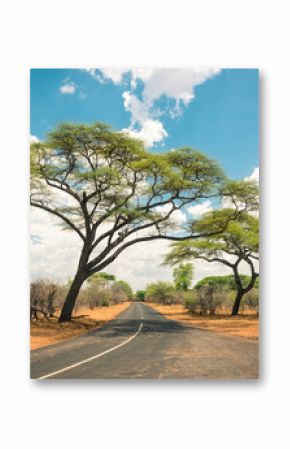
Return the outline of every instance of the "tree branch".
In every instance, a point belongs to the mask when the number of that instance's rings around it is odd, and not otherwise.
[[[68,225],[76,232],[77,232],[80,237],[83,241],[85,241],[85,237],[81,231],[66,217],[62,214],[56,210],[50,208],[42,204],[36,203],[32,201],[29,203],[34,207],[36,207],[46,211],[56,216],[61,219]]]

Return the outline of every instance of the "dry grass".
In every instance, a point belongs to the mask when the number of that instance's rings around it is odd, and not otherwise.
[[[179,321],[185,324],[189,324],[211,331],[248,338],[248,339],[257,340],[259,336],[259,320],[256,314],[250,311],[243,312],[239,315],[233,317],[229,315],[225,311],[212,317],[208,316],[193,315],[181,305],[163,305],[152,303],[148,304],[157,311],[161,313],[168,318]]]
[[[82,308],[77,311],[77,314],[73,315],[72,321],[65,323],[58,323],[56,318],[54,318],[49,321],[43,319],[31,322],[30,333],[30,349],[32,350],[37,348],[55,343],[61,340],[83,334],[93,329],[101,327],[109,321],[113,319],[120,313],[129,307],[130,302],[126,302],[106,307],[99,307],[92,310],[88,308]]]

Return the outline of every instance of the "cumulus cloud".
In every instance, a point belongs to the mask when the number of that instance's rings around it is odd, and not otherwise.
[[[44,278],[54,279],[56,281],[64,281],[73,276],[76,270],[79,253],[81,246],[81,240],[74,232],[64,231],[61,226],[62,221],[44,211],[32,207],[30,217],[31,245],[31,275],[33,279]]]
[[[63,94],[74,94],[76,90],[76,86],[74,82],[68,80],[64,80],[66,81],[60,86],[60,92]]]
[[[89,68],[83,70],[87,72],[88,72],[92,78],[102,83],[106,82],[106,80],[109,80],[116,84],[120,84],[122,82],[124,74],[129,71],[128,70],[127,68],[121,68],[117,67],[117,68],[112,67],[110,68],[103,68],[99,69]]]
[[[202,84],[207,80],[217,75],[221,69],[203,69],[185,68],[167,69],[137,68],[133,69],[123,68],[103,68],[99,69],[87,69],[88,73],[95,79],[100,82],[112,81],[115,85],[124,83],[124,74],[130,73],[130,85],[126,84],[126,89],[123,94],[124,105],[125,109],[131,113],[131,122],[129,127],[124,130],[134,137],[140,138],[149,147],[164,140],[168,134],[159,116],[167,115],[173,118],[182,114],[183,110],[195,98],[195,87]],[[162,97],[166,97],[169,101],[167,106],[162,111],[155,105]],[[141,92],[137,93],[137,88],[141,84]]]
[[[182,224],[186,223],[186,215],[180,210],[175,210],[171,213],[170,218],[177,226],[183,225]],[[172,210],[172,205],[169,203],[161,206],[157,206],[154,211],[165,216]]]
[[[122,129],[127,133],[133,137],[143,140],[145,144],[150,147],[155,143],[163,140],[168,135],[164,128],[162,123],[158,120],[154,120],[150,118],[150,114],[146,105],[133,94],[129,91],[125,91],[123,94],[124,104],[125,109],[131,113],[131,123],[129,128]]]
[[[194,217],[195,218],[199,218],[204,214],[213,210],[213,208],[210,201],[208,200],[202,203],[188,208],[188,213]]]
[[[128,128],[124,128],[122,131],[128,134],[132,137],[142,140],[146,146],[150,147],[166,138],[168,135],[162,124],[159,120],[153,120],[149,119],[142,122],[140,126],[139,130],[137,130],[132,126]]]

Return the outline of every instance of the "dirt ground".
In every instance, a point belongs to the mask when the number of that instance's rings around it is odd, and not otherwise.
[[[241,312],[240,315],[233,317],[223,312],[212,317],[208,316],[193,315],[181,305],[163,305],[152,303],[148,304],[157,311],[161,313],[169,319],[176,320],[185,324],[191,324],[197,327],[224,334],[240,336],[253,340],[258,340],[259,336],[259,320],[256,314],[250,311]]]
[[[80,308],[73,317],[71,322],[63,323],[58,323],[56,317],[48,321],[45,319],[40,319],[36,321],[32,321],[30,327],[30,348],[31,350],[52,344],[64,339],[83,334],[91,330],[102,326],[114,318],[120,313],[130,306],[131,302],[126,302],[106,307],[98,307],[92,310],[88,308]]]

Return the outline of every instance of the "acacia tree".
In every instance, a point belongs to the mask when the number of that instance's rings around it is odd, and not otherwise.
[[[192,229],[187,229],[183,234],[174,230],[174,213],[195,201],[220,195],[222,186],[225,182],[225,177],[216,162],[209,159],[201,153],[191,148],[184,148],[160,154],[153,154],[146,151],[141,141],[131,138],[127,134],[113,131],[106,125],[98,123],[92,125],[62,124],[48,134],[47,141],[31,144],[31,205],[41,209],[59,218],[65,227],[75,232],[81,240],[82,246],[75,276],[71,284],[60,315],[59,321],[69,321],[80,289],[85,280],[94,274],[101,271],[115,260],[126,248],[137,243],[157,239],[181,240],[192,235]]]
[[[182,263],[173,269],[173,274],[175,287],[177,290],[181,290],[186,291],[189,289],[192,282],[193,272],[193,267],[191,263]]]
[[[238,314],[241,301],[244,295],[254,287],[255,282],[259,275],[255,268],[254,261],[259,259],[258,255],[259,247],[258,227],[259,227],[258,219],[244,211],[240,212],[234,221],[228,222],[228,216],[232,213],[232,209],[222,209],[205,214],[195,225],[196,230],[209,230],[216,225],[216,221],[225,220],[228,224],[224,231],[212,236],[205,236],[194,241],[190,240],[173,244],[173,249],[166,257],[165,262],[171,264],[175,264],[187,259],[201,259],[211,263],[216,262],[223,264],[233,270],[236,291],[236,295],[231,314],[236,315]],[[249,267],[250,275],[247,282],[245,276],[240,273],[239,268],[242,261]]]

